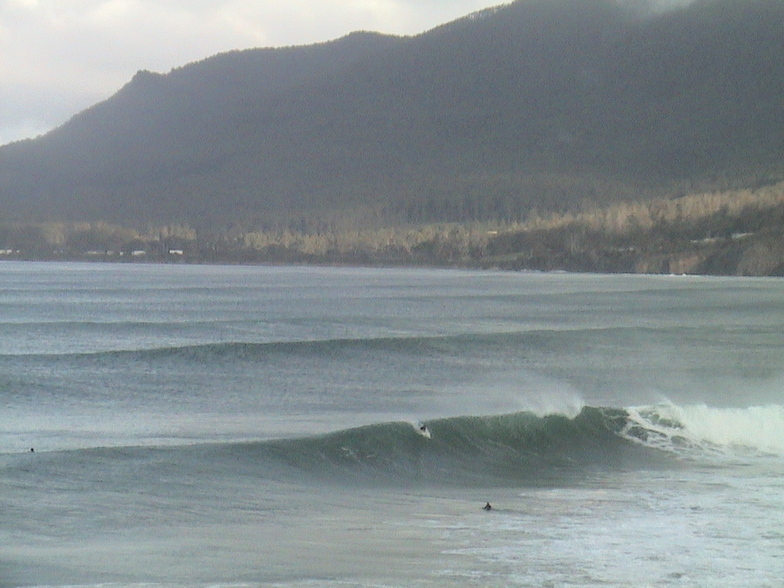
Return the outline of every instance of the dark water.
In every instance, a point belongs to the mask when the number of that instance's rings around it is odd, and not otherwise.
[[[784,566],[784,377],[784,282],[777,280],[405,270],[4,263],[0,265],[0,586],[325,586],[778,586]]]

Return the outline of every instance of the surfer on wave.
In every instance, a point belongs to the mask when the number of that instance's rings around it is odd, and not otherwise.
[[[429,429],[426,423],[420,421],[419,423],[416,423],[415,428],[419,435],[429,439],[431,438],[431,434]]]

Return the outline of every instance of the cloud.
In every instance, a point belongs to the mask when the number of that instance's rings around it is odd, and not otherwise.
[[[111,95],[141,69],[163,72],[223,51],[255,47],[306,44],[334,39],[355,30],[371,30],[395,34],[414,34],[487,6],[500,3],[492,0],[304,0],[103,0],[1,0],[0,5],[0,143],[42,132],[60,124],[79,111]]]

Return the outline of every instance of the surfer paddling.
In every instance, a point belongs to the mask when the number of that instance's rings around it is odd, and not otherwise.
[[[492,510],[492,508],[493,508],[489,502],[487,502],[485,506],[484,505],[483,510],[488,511]]]

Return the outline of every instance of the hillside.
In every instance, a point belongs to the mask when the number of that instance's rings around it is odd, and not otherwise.
[[[478,13],[415,37],[397,38],[362,32],[322,45],[229,52],[161,74],[140,72],[110,99],[85,111],[45,136],[0,148],[0,216],[9,221],[105,221],[133,227],[182,223],[204,230],[240,225],[246,230],[286,226],[316,233],[342,226],[382,226],[429,222],[520,221],[537,211],[560,211],[707,188],[735,188],[780,178],[784,169],[784,3],[777,0],[698,0],[685,9],[644,17],[610,0],[520,0],[509,5]]]

